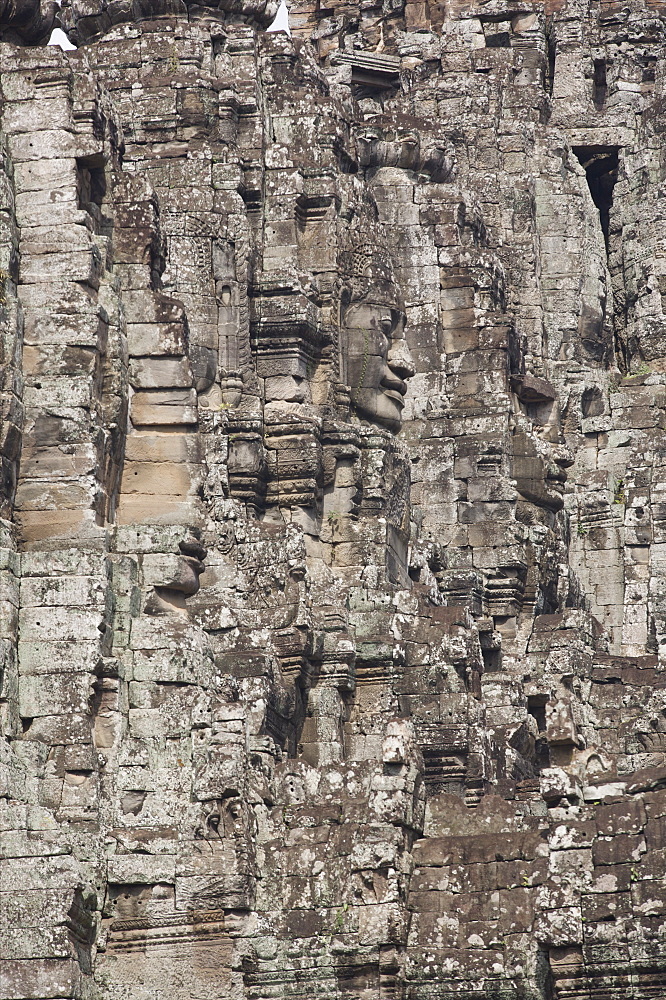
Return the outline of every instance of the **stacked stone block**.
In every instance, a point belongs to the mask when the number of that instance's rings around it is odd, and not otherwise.
[[[659,3],[463,4],[291,4],[292,37],[264,34],[276,5],[250,0],[217,4],[75,0],[58,17],[80,49],[67,55],[43,46],[55,13],[36,3],[0,5],[0,325],[2,337],[1,507],[0,994],[12,1000],[319,997],[398,998],[654,998],[663,995],[664,640],[661,439],[664,421],[662,206],[663,10]]]

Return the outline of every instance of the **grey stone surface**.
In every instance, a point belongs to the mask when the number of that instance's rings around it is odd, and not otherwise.
[[[654,1000],[666,994],[666,463],[666,337],[664,7],[658,0],[464,3],[293,1],[291,35],[265,33],[277,6],[265,0],[70,0],[56,15],[79,49],[66,53],[44,46],[57,12],[47,3],[0,0],[0,996],[5,1000],[260,1000],[292,997],[367,1000]]]

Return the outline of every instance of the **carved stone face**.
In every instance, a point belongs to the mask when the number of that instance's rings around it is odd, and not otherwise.
[[[516,422],[513,439],[513,472],[520,495],[529,502],[539,507],[555,512],[563,507],[563,492],[567,478],[566,469],[573,464],[573,457],[561,439],[561,419],[556,390],[545,380],[527,375],[511,377],[517,405]]]
[[[399,430],[407,387],[406,382],[414,373],[414,368],[404,337],[404,314],[397,308],[393,308],[370,295],[361,301],[353,302],[344,310],[341,337],[341,349],[345,382],[350,387],[352,404],[359,416],[371,422],[380,424],[394,431]]]
[[[455,173],[455,152],[446,137],[435,134],[425,134],[416,127],[392,128],[390,119],[378,117],[374,122],[366,123],[358,135],[359,157],[363,166],[373,168],[394,167],[415,172],[435,182],[448,182]]]
[[[186,599],[199,591],[199,578],[205,570],[204,560],[206,556],[206,550],[196,538],[189,536],[179,544],[180,553],[158,553],[145,555],[143,566],[145,583],[154,587],[154,592],[149,595],[146,605],[146,611],[151,614],[161,614],[175,609],[182,612],[186,611]]]
[[[190,6],[198,17],[208,14],[225,21],[244,20],[264,28],[268,27],[275,18],[279,4],[278,0],[233,0],[224,4],[176,0],[66,0],[62,5],[60,19],[65,30],[82,43],[94,40],[104,34],[117,23],[151,20],[162,17],[188,16]]]
[[[564,445],[539,438],[524,427],[518,427],[514,433],[513,440],[513,473],[515,477],[518,491],[525,500],[538,506],[556,512],[564,506],[563,494],[567,476],[566,469],[573,464],[573,459],[569,450]]]

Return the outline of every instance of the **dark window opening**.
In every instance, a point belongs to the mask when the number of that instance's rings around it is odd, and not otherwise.
[[[547,63],[544,84],[545,89],[548,95],[552,96],[554,87],[554,83],[556,59],[556,41],[552,30],[547,30],[546,38],[547,48]]]
[[[540,591],[536,602],[539,614],[552,614],[556,613],[558,606],[558,594],[557,585],[558,581],[557,576],[546,585]]]
[[[546,709],[547,695],[541,694],[529,697],[528,696],[527,705],[528,714],[532,716],[537,723],[538,732],[545,732],[546,728]]]
[[[150,280],[150,287],[154,290],[159,290],[162,286],[161,277],[166,268],[166,263],[164,258],[160,252],[155,247],[151,247]]]
[[[78,208],[87,212],[93,222],[95,232],[102,235],[110,235],[112,224],[111,219],[104,216],[104,204],[107,188],[104,161],[102,154],[96,156],[76,158],[77,180]]]
[[[536,965],[538,980],[542,985],[542,990],[543,1000],[554,1000],[555,994],[555,985],[550,963],[550,955],[557,956],[566,954],[565,948],[554,948],[549,951],[539,945],[537,952],[537,956]],[[558,969],[562,969],[563,964],[561,960]]]
[[[606,102],[608,89],[607,84],[607,66],[605,60],[594,60],[593,89],[593,102],[597,110],[600,111],[604,108]]]
[[[534,760],[537,773],[551,766],[551,761],[550,748],[547,739],[545,735],[538,738],[535,743]]]
[[[99,163],[94,159],[77,159],[79,208],[90,211],[91,206],[101,207],[106,193],[106,181],[103,163]]]
[[[522,343],[515,328],[512,324],[509,328],[507,337],[508,345],[508,354],[509,374],[516,375],[524,374],[525,370],[523,358],[528,349]]]
[[[601,390],[597,387],[585,389],[582,395],[581,404],[582,413],[583,417],[592,417],[604,414],[604,402],[602,397]]]
[[[587,182],[593,201],[599,212],[601,226],[604,236],[607,252],[609,244],[609,225],[610,211],[613,201],[613,192],[618,174],[618,147],[604,146],[573,146],[573,151],[586,172]]]
[[[546,734],[546,711],[547,695],[541,694],[527,698],[527,712],[536,720],[539,737],[535,740],[534,751],[534,765],[537,773],[550,766],[550,750]]]
[[[371,70],[359,68],[355,66],[352,69],[352,88],[354,92],[363,92],[364,95],[372,95],[378,91],[384,91],[386,90],[395,91],[398,85],[399,78],[396,74],[379,72],[374,72]]]
[[[509,32],[495,32],[497,33],[488,34],[485,39],[486,43],[486,47],[511,47],[511,37]]]
[[[258,221],[260,215],[262,203],[262,194],[260,190],[243,186],[240,190],[241,196],[245,204],[248,215],[251,221],[255,223]]]
[[[213,56],[220,56],[226,52],[227,36],[216,35],[211,37],[212,47]]]
[[[485,673],[492,673],[501,671],[502,667],[502,654],[501,649],[482,649],[482,655]]]
[[[351,90],[352,94],[357,101],[368,99],[375,100],[383,109],[385,100],[389,100],[396,95],[396,90],[393,86],[380,85],[355,75],[352,78],[352,85]]]

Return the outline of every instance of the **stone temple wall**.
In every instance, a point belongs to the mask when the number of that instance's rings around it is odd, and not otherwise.
[[[666,993],[666,7],[660,0],[363,0],[291,0],[292,37],[268,32],[275,0],[70,0],[59,8],[39,0],[0,0],[0,999],[8,1000],[660,1000]],[[45,45],[56,22],[78,47],[67,53]]]

